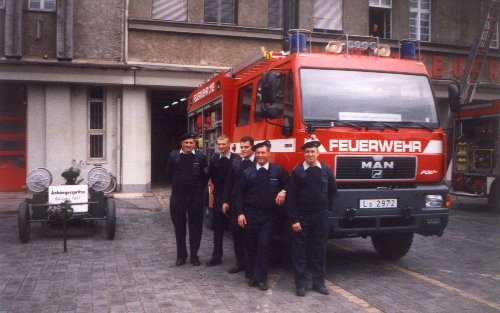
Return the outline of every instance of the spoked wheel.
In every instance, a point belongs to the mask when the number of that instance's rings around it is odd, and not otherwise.
[[[395,233],[391,234],[380,234],[371,236],[372,243],[376,251],[380,257],[386,260],[396,260],[406,255],[411,247],[414,235],[413,233]]]
[[[26,243],[29,241],[30,237],[30,221],[29,223],[30,217],[29,204],[25,201],[24,201],[19,205],[18,214],[18,224],[19,236],[21,243]]]
[[[107,237],[109,240],[113,240],[115,235],[116,225],[116,217],[115,200],[112,198],[107,198],[106,201],[106,233]]]

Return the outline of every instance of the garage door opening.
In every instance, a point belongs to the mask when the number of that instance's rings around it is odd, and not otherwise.
[[[165,172],[168,156],[171,151],[180,148],[178,138],[187,131],[187,97],[191,90],[177,90],[152,90],[151,93],[151,150],[151,176],[153,186],[163,185],[166,183]]]

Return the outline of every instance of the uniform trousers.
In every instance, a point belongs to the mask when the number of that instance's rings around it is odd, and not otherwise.
[[[228,217],[222,211],[222,203],[223,205],[222,197],[218,197],[217,194],[214,198],[213,217],[214,244],[214,249],[212,255],[212,259],[221,259],[223,252],[223,238],[224,230],[228,222]]]
[[[307,280],[308,254],[310,254],[310,260],[313,286],[323,286],[326,266],[326,244],[328,233],[328,226],[327,209],[319,212],[302,216],[300,223],[302,230],[299,232],[292,232],[292,259],[294,270],[296,288],[306,288],[307,284]]]
[[[229,212],[229,225],[232,231],[234,251],[236,259],[236,265],[240,267],[247,268],[247,241],[246,237],[245,230],[238,225],[238,217],[236,211],[230,207]]]
[[[246,277],[254,280],[258,282],[266,282],[268,273],[269,251],[270,244],[273,232],[274,218],[271,213],[265,213],[252,210],[248,210],[245,215],[247,223],[245,227],[245,232],[247,243],[247,258]]]
[[[180,194],[174,193],[171,195],[170,204],[170,211],[173,224],[174,224],[177,248],[177,258],[186,259],[188,255],[186,247],[186,222],[187,222],[189,233],[190,257],[192,258],[196,257],[199,249],[202,235],[202,229],[204,212],[203,203],[203,192],[199,192],[199,196],[194,193]]]

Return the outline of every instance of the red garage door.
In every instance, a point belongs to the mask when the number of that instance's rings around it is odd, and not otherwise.
[[[0,84],[0,191],[19,191],[25,189],[26,166],[26,89],[24,85],[10,84]]]

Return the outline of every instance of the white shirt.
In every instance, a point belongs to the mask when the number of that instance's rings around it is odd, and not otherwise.
[[[182,154],[186,154],[188,153],[184,152],[181,148],[179,153]],[[196,154],[195,151],[195,150],[194,148],[191,152],[191,154]]]
[[[255,158],[255,154],[251,154],[253,155],[251,156],[250,157],[246,159],[242,157],[242,161],[247,160],[251,160],[249,161],[253,162]]]
[[[322,164],[318,161],[317,160],[316,164],[312,165],[312,166],[308,164],[308,163],[304,161],[303,164],[304,170],[306,170],[310,167],[316,167],[314,166],[321,168],[322,168],[321,165]]]
[[[256,165],[256,169],[259,170],[261,168],[265,168],[267,171],[269,168],[269,162],[266,163],[266,164],[262,166],[257,163]]]
[[[219,159],[223,158],[224,157],[228,159],[231,159],[231,152],[229,151],[225,156],[221,154],[220,153]]]

